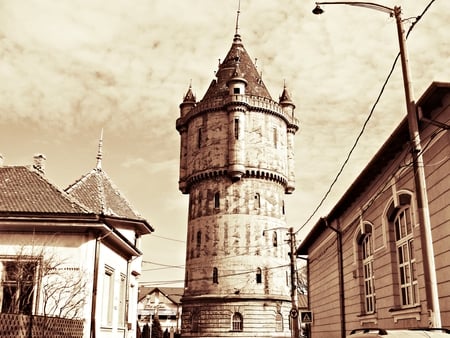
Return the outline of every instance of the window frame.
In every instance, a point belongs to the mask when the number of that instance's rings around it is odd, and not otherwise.
[[[363,285],[364,309],[364,314],[372,314],[376,312],[376,295],[374,277],[374,245],[372,231],[372,227],[367,225],[366,226],[366,233],[362,237],[360,241],[361,258],[361,268],[362,272],[361,276]]]
[[[420,304],[419,293],[419,288],[416,267],[416,259],[414,253],[414,225],[411,205],[403,205],[398,209],[393,218],[392,223],[394,230],[394,238],[397,263],[398,283],[400,307],[405,308],[412,307]]]
[[[0,306],[0,312],[30,315],[34,313],[36,304],[36,298],[38,294],[40,274],[40,265],[41,257],[25,256],[2,256],[0,259],[0,263],[2,266],[0,270],[0,287],[2,295]],[[16,272],[15,278],[11,279],[5,279],[5,275],[8,278],[8,273],[12,270],[6,266],[11,263],[16,265],[29,264],[32,270],[32,277],[27,279],[23,277],[24,275],[29,276],[29,271],[30,267],[26,267],[25,273],[22,268]],[[8,306],[7,303],[5,295],[8,295],[5,291],[5,287],[9,292],[9,297],[12,298],[16,298],[17,288],[19,292],[19,304],[13,304],[11,299]],[[6,305],[10,309],[3,309]],[[25,293],[25,297],[20,296]],[[13,293],[12,289],[16,289]],[[18,283],[19,280],[22,283]],[[10,308],[14,306],[14,309]]]
[[[113,268],[107,265],[105,265],[103,273],[102,296],[102,306],[101,321],[101,325],[105,327],[112,327],[113,321],[114,299],[114,280],[115,272]],[[107,286],[106,283],[107,279],[109,281]]]

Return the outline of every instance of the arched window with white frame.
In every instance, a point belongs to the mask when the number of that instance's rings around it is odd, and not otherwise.
[[[419,304],[419,290],[416,269],[416,262],[414,252],[414,246],[413,225],[410,205],[399,208],[394,220],[395,242],[397,254],[397,259],[399,278],[400,294],[401,306],[409,306]]]
[[[360,253],[362,273],[361,277],[362,277],[364,296],[364,313],[368,314],[376,312],[376,299],[374,277],[374,246],[373,241],[372,226],[368,224],[364,224],[365,232],[360,238]]]

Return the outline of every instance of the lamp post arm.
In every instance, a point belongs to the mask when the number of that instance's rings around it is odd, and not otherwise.
[[[392,16],[394,15],[395,9],[379,4],[371,2],[355,2],[341,1],[337,1],[335,2],[316,2],[317,7],[318,6],[323,5],[331,5],[335,4],[342,5],[346,5],[358,7],[362,7],[376,10],[384,12],[389,14]]]

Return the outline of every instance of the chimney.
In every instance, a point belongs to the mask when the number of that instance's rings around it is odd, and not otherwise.
[[[34,161],[33,168],[43,174],[45,173],[45,163],[46,159],[45,155],[41,154],[35,154],[33,158]]]

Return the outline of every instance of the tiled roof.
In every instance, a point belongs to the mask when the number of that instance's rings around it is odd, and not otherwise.
[[[151,294],[155,292],[157,290],[159,290],[161,294],[169,299],[174,303],[177,304],[181,304],[181,299],[183,295],[184,291],[184,287],[145,287],[141,286],[143,287],[139,287],[139,292],[138,301],[139,301],[143,300],[146,296]]]
[[[4,166],[0,168],[0,213],[44,213],[73,214],[92,213],[86,208],[47,180],[39,171],[27,166]]]
[[[82,177],[72,185],[65,189],[66,192],[84,205],[92,209],[95,213],[99,214],[140,220],[144,219],[135,211],[127,200],[113,183],[107,174],[99,166],[87,174]]]
[[[260,76],[256,67],[244,47],[242,43],[240,35],[236,34],[234,38],[232,46],[224,60],[219,66],[219,68],[216,74],[217,80],[213,80],[202,100],[205,100],[213,98],[219,98],[227,96],[229,90],[226,83],[237,74],[247,81],[246,91],[246,95],[253,95],[272,99]]]

